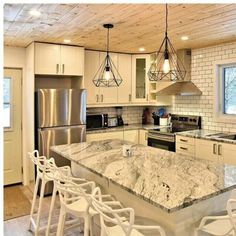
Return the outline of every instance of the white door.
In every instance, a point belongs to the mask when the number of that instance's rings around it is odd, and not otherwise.
[[[60,57],[60,45],[52,44],[39,43],[35,43],[35,74],[39,74],[54,75],[61,74]]]
[[[117,87],[100,87],[100,101],[101,103],[112,104],[117,104]],[[109,53],[110,56],[117,70],[117,64],[118,60],[117,53]],[[106,56],[106,52],[100,52],[100,66],[104,60]]]
[[[85,88],[87,91],[87,105],[99,103],[99,88],[95,86],[94,82],[93,84],[93,79],[99,68],[99,52],[97,51],[92,51],[86,50],[85,53],[85,62],[84,81]]]
[[[83,76],[84,70],[84,48],[81,47],[65,46],[62,45],[61,48],[61,74],[65,75],[78,76]]]
[[[130,103],[131,101],[131,92],[132,94],[131,88],[132,70],[132,59],[131,55],[127,54],[118,54],[118,72],[120,73],[122,80],[122,82],[118,88],[118,104],[121,103]]]
[[[4,185],[7,185],[22,182],[22,158],[21,154],[22,152],[21,129],[21,83],[22,71],[17,69],[4,69],[4,79],[3,83],[4,95],[3,114],[4,136]]]

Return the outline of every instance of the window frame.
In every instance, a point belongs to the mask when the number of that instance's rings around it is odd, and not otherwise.
[[[4,76],[3,79],[7,79],[6,78],[10,79],[10,98],[9,103],[5,103],[3,99],[3,107],[4,105],[5,104],[9,104],[10,106],[10,126],[8,127],[4,127],[3,125],[4,131],[11,131],[15,130],[13,128],[13,104],[14,106],[13,101],[13,78],[8,76]],[[4,110],[4,107],[3,108]]]
[[[236,59],[228,59],[230,60],[225,60],[217,61],[213,64],[214,74],[214,82],[213,80],[214,88],[214,95],[213,99],[214,109],[214,118],[216,122],[231,123],[236,123],[236,114],[227,114],[225,113],[224,96],[225,89],[224,88],[224,68],[231,67],[235,65],[236,67]]]

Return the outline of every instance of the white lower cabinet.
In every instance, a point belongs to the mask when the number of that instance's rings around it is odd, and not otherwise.
[[[127,141],[134,142],[132,143],[138,144],[139,142],[139,130],[127,130],[125,131],[124,132],[124,140]]]
[[[147,137],[148,131],[146,130],[139,130],[139,142],[137,143],[147,146],[148,144]]]
[[[235,144],[221,143],[219,144],[218,145],[218,154],[223,157],[223,159],[224,163],[234,165],[236,165],[236,146]]]
[[[186,155],[193,156],[194,158],[195,154],[195,140],[194,138],[179,136],[180,135],[176,135],[176,153],[178,153]]]
[[[97,133],[93,133],[89,134],[89,132],[86,136],[86,140],[87,142],[96,141],[110,139],[123,139],[123,131],[119,131],[117,132],[113,132]]]

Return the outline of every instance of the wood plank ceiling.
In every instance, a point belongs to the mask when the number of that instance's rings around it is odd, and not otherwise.
[[[101,25],[105,23],[113,23],[115,28],[111,30],[110,47],[111,51],[137,53],[139,47],[145,47],[147,52],[152,52],[157,50],[164,36],[165,24],[165,5],[161,4],[5,4],[4,9],[4,45],[21,46],[25,47],[33,41],[37,41],[55,43],[63,43],[63,39],[71,39],[71,44],[76,45],[84,46],[89,49],[104,50],[106,45],[106,31]],[[185,48],[197,48],[227,42],[236,41],[236,4],[169,4],[169,36],[176,49]],[[31,9],[36,9],[41,12],[41,16],[35,17],[29,14]],[[184,41],[180,40],[182,35],[187,35],[190,40]]]

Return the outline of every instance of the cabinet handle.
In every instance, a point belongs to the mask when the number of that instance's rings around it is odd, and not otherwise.
[[[217,146],[217,144],[213,144],[213,154],[217,154],[216,150]]]
[[[65,65],[65,64],[62,64],[62,72],[64,75]]]
[[[188,142],[188,140],[182,139],[179,140],[182,142]]]
[[[59,64],[56,64],[56,72],[58,75],[59,71]]]
[[[131,94],[129,94],[129,102],[131,102]]]
[[[180,149],[184,150],[188,150],[188,148],[180,147]]]
[[[99,95],[96,95],[96,102],[99,102]]]
[[[218,155],[222,155],[222,145],[218,145]]]
[[[101,96],[101,102],[103,102],[103,93]]]
[[[146,131],[145,136],[145,140],[149,139],[148,138],[148,133]]]
[[[146,94],[146,99],[148,102],[148,94]]]

